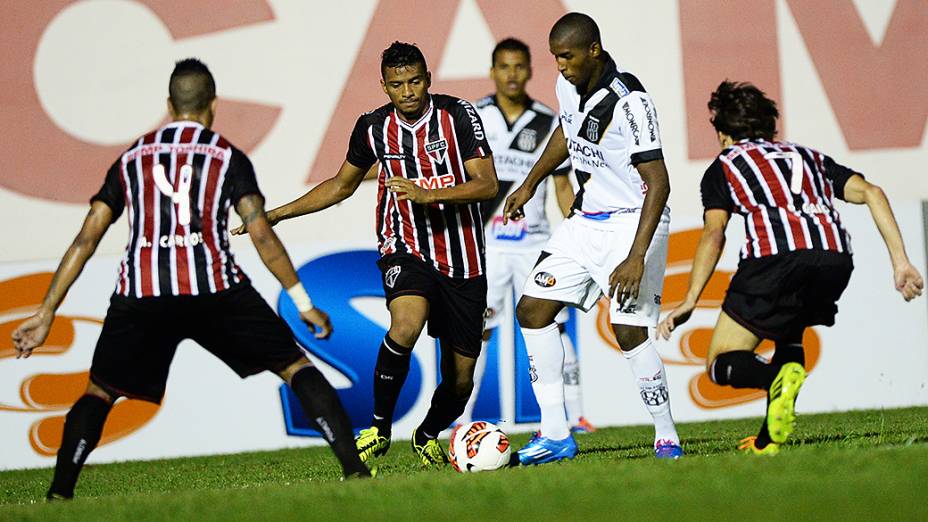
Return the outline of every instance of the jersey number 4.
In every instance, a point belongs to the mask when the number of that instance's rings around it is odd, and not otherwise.
[[[164,166],[160,163],[153,166],[153,176],[155,184],[160,191],[165,195],[171,198],[172,202],[178,206],[178,223],[183,226],[189,225],[191,217],[190,200],[189,194],[191,181],[193,170],[192,166],[187,164],[181,166],[179,173],[180,178],[176,192],[171,183],[167,180]]]
[[[768,160],[783,159],[789,160],[791,168],[790,187],[791,192],[797,195],[801,194],[802,190],[803,175],[804,165],[802,157],[798,152],[792,151],[786,152],[771,152],[764,155],[764,158]]]

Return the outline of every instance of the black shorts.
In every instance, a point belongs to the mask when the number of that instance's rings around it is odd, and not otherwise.
[[[782,342],[800,342],[805,328],[814,325],[833,326],[838,308],[836,304],[848,284],[853,268],[852,257],[848,254],[819,250],[802,250],[756,259],[742,260],[732,280],[721,309],[734,320],[759,337]]]
[[[484,275],[469,279],[457,279],[446,276],[417,258],[404,254],[392,254],[379,259],[378,265],[382,272],[387,307],[393,299],[401,296],[412,295],[425,297],[429,303],[428,334],[440,340],[443,345],[466,357],[476,358],[480,355],[484,324],[484,318],[487,307],[487,281]]]
[[[304,357],[286,324],[249,283],[245,283],[215,294],[192,296],[173,296],[132,298],[113,294],[95,351],[90,372],[92,381],[112,395],[134,398],[160,403],[164,394],[170,366],[178,344],[185,339],[192,339],[221,360],[243,378],[267,370],[279,372]]]

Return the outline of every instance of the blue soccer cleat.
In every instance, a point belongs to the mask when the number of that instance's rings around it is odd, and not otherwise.
[[[683,449],[679,444],[667,439],[659,439],[655,444],[655,457],[659,459],[669,459],[676,460],[680,458],[684,455]]]
[[[518,451],[517,454],[520,464],[525,465],[534,465],[547,463],[565,459],[572,459],[578,454],[578,448],[572,434],[565,439],[561,440],[553,440],[543,436],[532,439],[529,443]]]

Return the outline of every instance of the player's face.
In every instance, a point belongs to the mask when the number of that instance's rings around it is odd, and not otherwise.
[[[491,77],[496,85],[496,94],[510,98],[519,98],[525,95],[526,85],[531,76],[531,67],[528,56],[523,51],[503,50],[498,52],[491,70]]]
[[[427,93],[430,83],[430,75],[422,63],[412,65],[385,69],[381,83],[384,91],[388,96],[396,109],[407,119],[417,119],[424,109],[428,100]]]
[[[563,40],[549,40],[550,51],[555,58],[559,73],[570,83],[579,87],[587,86],[595,68],[595,59],[599,53],[599,46],[595,43],[588,47],[577,46]]]

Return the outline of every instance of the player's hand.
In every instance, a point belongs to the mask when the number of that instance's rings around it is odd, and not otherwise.
[[[431,203],[431,191],[422,188],[410,180],[400,177],[390,177],[385,182],[386,187],[392,192],[396,193],[399,201],[409,201],[420,204],[427,204]]]
[[[644,256],[630,255],[614,269],[609,280],[610,285],[609,292],[609,298],[615,298],[622,306],[626,301],[637,299],[641,280],[644,272]]]
[[[271,227],[275,226],[280,220],[280,219],[276,217],[274,211],[270,211],[265,214],[266,220]],[[230,232],[233,236],[243,235],[248,233],[246,226],[242,224],[237,227],[231,229]]]
[[[686,322],[691,316],[696,304],[688,302],[684,302],[671,311],[659,324],[655,332],[655,339],[663,338],[665,340],[669,339],[672,332],[679,326]]]
[[[524,217],[524,212],[523,207],[533,196],[534,192],[522,185],[507,197],[504,205],[503,218],[503,223],[506,224],[511,219],[517,221]]]
[[[900,292],[905,300],[909,301],[921,295],[924,288],[924,280],[915,267],[907,261],[894,268],[894,281],[896,290]]]
[[[48,336],[54,316],[53,314],[36,313],[36,314],[28,318],[15,329],[12,334],[12,338],[16,354],[16,358],[27,358],[32,354],[33,350],[42,345]]]
[[[317,339],[327,339],[331,334],[333,330],[329,317],[324,311],[318,308],[312,308],[310,311],[301,313],[301,318],[307,325]]]

